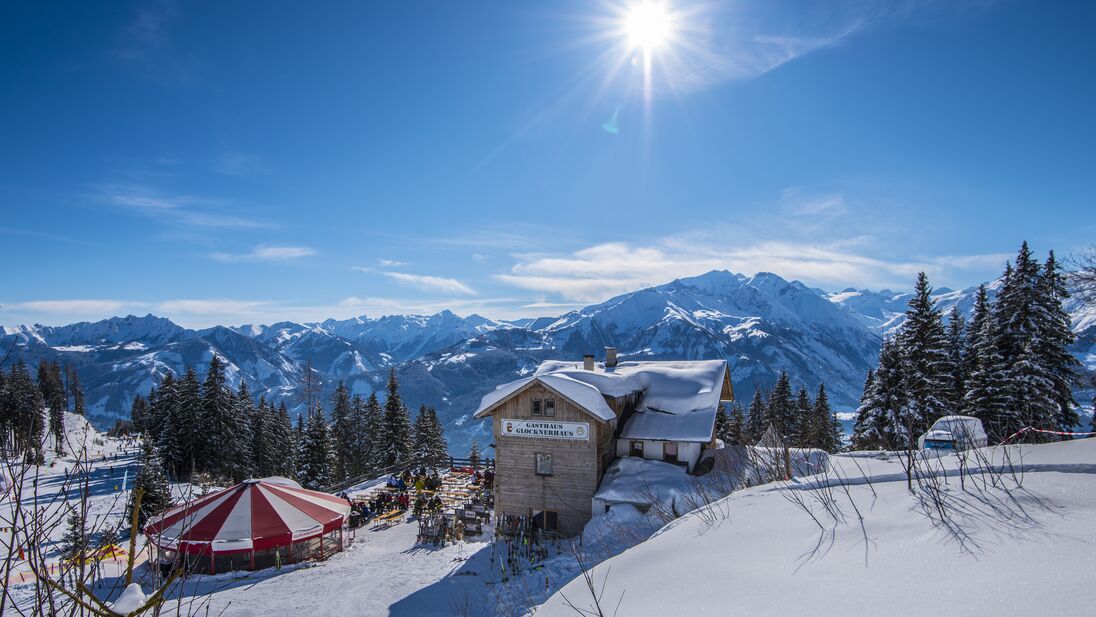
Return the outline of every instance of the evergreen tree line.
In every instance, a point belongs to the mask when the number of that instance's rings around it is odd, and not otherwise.
[[[298,430],[298,480],[305,486],[319,487],[378,472],[388,467],[422,459],[440,461],[448,458],[448,447],[439,418],[434,407],[421,406],[413,422],[409,410],[402,400],[396,373],[393,369],[389,374],[385,403],[382,407],[374,391],[364,401],[358,394],[352,397],[344,383],[339,383],[332,398],[332,411],[330,425],[321,407],[316,405]]]
[[[868,373],[853,435],[854,449],[895,449],[907,446],[907,436],[914,440],[942,416],[960,414],[980,418],[992,444],[999,442],[1024,427],[1069,431],[1080,421],[1071,390],[1078,377],[1079,362],[1067,351],[1074,340],[1069,317],[1062,305],[1068,296],[1061,268],[1052,251],[1041,265],[1023,242],[1014,264],[1007,263],[995,301],[990,301],[985,284],[978,289],[969,325],[955,308],[945,320],[931,295],[932,289],[924,272],[919,274],[904,322],[894,335],[883,341],[878,367]]]
[[[39,363],[36,378],[32,378],[29,370],[23,360],[17,360],[6,375],[0,370],[0,449],[9,455],[23,457],[27,463],[44,464],[44,444],[47,433],[52,437],[58,455],[64,454],[64,412],[71,412],[84,415],[85,411],[84,397],[76,371],[67,368],[63,373],[59,363],[43,360]]]
[[[765,395],[757,388],[747,411],[738,403],[733,404],[729,413],[721,406],[717,413],[715,434],[727,444],[740,445],[755,445],[770,427],[783,436],[790,447],[819,449],[833,453],[841,448],[841,426],[833,414],[824,385],[820,384],[813,401],[804,385],[794,394],[786,371],[782,371],[774,388]]]
[[[277,405],[261,396],[255,401],[243,381],[235,391],[227,387],[224,362],[214,355],[203,380],[192,367],[181,378],[168,373],[147,398],[136,396],[130,412],[134,430],[143,434],[155,448],[153,456],[162,461],[171,476],[182,480],[198,473],[237,482],[250,477],[284,476],[297,479],[304,487],[319,488],[423,457],[440,461],[448,456],[447,446],[438,416],[432,407],[421,407],[414,423],[399,394],[399,385],[394,371],[389,374],[386,399],[383,407],[374,392],[367,399],[351,394],[348,387],[340,381],[332,397],[330,420],[318,397],[308,396],[306,408],[294,427],[284,401]]]

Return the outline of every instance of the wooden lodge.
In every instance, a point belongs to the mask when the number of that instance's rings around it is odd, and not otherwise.
[[[509,515],[530,516],[536,527],[565,537],[577,535],[593,515],[593,500],[604,473],[617,457],[631,456],[664,461],[693,470],[706,448],[713,447],[715,418],[720,402],[734,400],[726,360],[617,362],[615,351],[608,347],[605,363],[595,363],[593,356],[585,356],[583,363],[545,361],[532,376],[506,384],[485,396],[474,417],[492,417],[496,453],[495,504],[496,516]]]

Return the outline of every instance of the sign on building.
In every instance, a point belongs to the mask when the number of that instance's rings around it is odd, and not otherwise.
[[[508,436],[566,440],[577,440],[588,441],[590,432],[588,423],[559,422],[529,419],[525,420],[507,419],[503,418],[501,422],[503,435]]]

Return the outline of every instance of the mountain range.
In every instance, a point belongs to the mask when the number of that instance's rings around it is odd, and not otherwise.
[[[214,353],[226,362],[228,381],[235,386],[245,379],[253,394],[284,401],[294,410],[302,407],[297,394],[306,363],[311,362],[329,393],[341,379],[358,395],[383,390],[388,371],[396,369],[405,402],[414,409],[423,404],[435,406],[446,428],[454,452],[464,451],[473,438],[488,442],[490,428],[469,419],[481,396],[496,386],[532,372],[543,359],[581,359],[587,352],[603,357],[605,346],[617,347],[622,359],[728,359],[738,399],[746,404],[756,388],[771,388],[782,369],[811,390],[824,383],[837,410],[850,410],[856,407],[867,370],[876,364],[881,338],[900,325],[911,293],[851,289],[830,293],[765,272],[749,277],[724,271],[716,271],[633,292],[556,317],[497,321],[474,314],[463,318],[447,310],[430,316],[402,315],[305,323],[286,322],[193,330],[154,315],[121,317],[56,327],[36,325],[4,327],[0,345],[33,366],[42,358],[76,367],[85,390],[90,420],[102,428],[127,415],[134,394],[145,394],[168,372],[180,373],[192,365],[202,373]],[[1096,366],[1096,311],[1071,300],[1069,307],[1080,340],[1073,350],[1091,372]],[[957,291],[939,288],[934,295],[945,313],[954,307],[969,314],[976,288]]]

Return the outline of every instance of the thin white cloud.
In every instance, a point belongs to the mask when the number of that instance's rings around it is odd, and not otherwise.
[[[815,195],[809,194],[799,187],[791,187],[781,190],[780,205],[790,214],[798,216],[815,216],[823,218],[832,218],[846,214],[848,210],[848,204],[842,194],[827,194]]]
[[[470,295],[476,295],[476,291],[469,286],[456,279],[452,278],[396,272],[382,271],[381,274],[402,284],[425,291],[431,292]]]
[[[268,173],[263,163],[262,156],[235,151],[224,151],[216,156],[213,163],[213,170],[224,175],[240,177]]]
[[[124,308],[134,306],[134,303],[114,300],[77,299],[69,300],[44,300],[21,302],[8,304],[2,308],[24,311],[38,312],[52,314],[100,314],[115,313],[123,310]]]
[[[390,259],[379,259],[378,262],[382,267],[399,267],[411,265],[408,262]]]
[[[728,270],[749,275],[761,271],[774,272],[788,279],[798,279],[813,285],[838,289],[850,285],[873,287],[889,286],[908,287],[918,271],[925,271],[933,278],[946,277],[965,270],[979,270],[1001,258],[999,254],[937,257],[904,261],[892,261],[860,254],[839,243],[808,243],[774,240],[738,244],[709,240],[702,243],[692,236],[687,239],[669,237],[643,247],[622,242],[598,244],[566,254],[550,256],[516,255],[519,261],[508,273],[496,275],[496,279],[511,286],[557,296],[574,302],[598,302],[619,294],[714,270]]]
[[[223,316],[253,316],[261,313],[261,309],[269,307],[274,303],[266,301],[256,301],[220,298],[222,299],[182,299],[165,301],[158,305],[157,310],[163,313],[176,315]]]
[[[240,254],[235,254],[219,252],[211,255],[213,259],[225,262],[252,261],[290,261],[315,255],[315,251],[309,247],[299,246],[268,246],[264,245],[254,248],[251,252]]]
[[[227,201],[189,195],[166,195],[146,186],[131,184],[106,184],[100,186],[96,196],[99,200],[163,222],[180,223],[187,226],[221,228],[265,228],[274,227],[270,222],[223,214],[219,212],[233,205]]]

